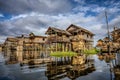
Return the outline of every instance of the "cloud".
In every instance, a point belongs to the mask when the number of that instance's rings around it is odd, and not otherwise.
[[[49,26],[51,26],[56,27],[61,29],[65,29],[71,24],[75,24],[80,26],[89,30],[93,30],[91,29],[96,28],[95,24],[92,23],[94,22],[91,22],[91,20],[95,22],[94,23],[98,23],[95,17],[92,16],[84,17],[86,15],[82,13],[73,14],[73,13],[64,14],[54,15],[53,16],[45,14],[34,13],[30,13],[28,14],[22,14],[17,16],[13,16],[10,20],[5,20],[7,21],[0,22],[1,27],[0,30],[1,31],[0,35],[9,36],[14,35],[12,36],[16,36],[22,34],[30,34],[28,33],[33,32],[40,35],[44,35],[45,32]]]
[[[7,0],[9,1],[0,0],[0,10],[5,13],[8,13],[14,15],[23,14],[31,12],[37,12],[47,14],[54,14],[61,13],[65,13],[71,10],[72,6],[69,0]]]
[[[76,2],[82,5],[85,4],[85,0],[73,0]]]
[[[108,23],[110,30],[111,31],[112,31],[114,27],[119,27],[120,29],[120,15],[117,16],[109,22]],[[106,24],[102,26],[103,29],[107,29]]]
[[[0,17],[4,17],[3,14],[0,14]]]
[[[13,19],[5,21],[0,23],[1,27],[0,29],[1,33],[0,34],[2,35],[6,35],[4,36],[8,35],[6,36],[15,35],[19,35],[25,33],[27,34],[31,32],[35,32],[40,30],[39,26],[40,27],[42,28],[44,24],[45,25],[47,24],[43,22],[45,21],[39,20],[39,18],[35,16],[31,16],[21,17],[18,16],[16,19],[16,17]]]
[[[0,10],[2,13],[8,13],[12,17],[3,21],[0,21],[0,35],[2,35],[1,38],[5,39],[5,37],[10,36],[17,36],[23,34],[28,34],[31,32],[33,32],[38,35],[44,35],[45,32],[49,26],[56,27],[61,29],[65,29],[71,24],[75,24],[91,31],[95,34],[95,41],[106,36],[107,30],[106,32],[106,27],[105,16],[104,11],[107,10],[108,14],[108,15],[110,30],[112,30],[114,24],[115,25],[120,26],[120,18],[119,14],[120,10],[119,5],[117,2],[109,3],[114,5],[108,5],[108,3],[104,2],[103,1],[103,5],[100,4],[102,3],[96,2],[96,4],[92,4],[95,2],[85,2],[88,0],[71,0],[75,2],[76,3],[71,3],[71,1],[69,0],[7,0],[9,1],[0,0]],[[102,6],[104,5],[106,5],[107,6]],[[96,15],[93,15],[94,14]]]
[[[49,26],[56,27],[61,29],[65,29],[71,24],[75,24],[91,31],[95,34],[95,38],[94,38],[96,42],[99,39],[104,37],[104,35],[105,37],[107,32],[106,28],[106,25],[104,21],[104,23],[99,19],[100,15],[96,16],[86,16],[85,18],[85,14],[80,12],[76,14],[72,13],[65,14],[53,15],[53,16],[45,14],[36,13],[22,14],[17,16],[13,16],[10,20],[3,21],[5,22],[0,22],[0,27],[1,25],[0,31],[1,31],[0,35],[9,36],[14,35],[12,36],[17,36],[23,34],[29,34],[30,32],[34,32],[35,34],[42,35],[46,35],[44,34],[47,29]],[[112,20],[111,21],[109,24],[111,25],[119,23],[119,19],[120,17],[118,16]],[[105,20],[104,16],[103,17]]]
[[[0,36],[0,43],[1,45],[4,41],[5,43],[5,40],[7,36]]]

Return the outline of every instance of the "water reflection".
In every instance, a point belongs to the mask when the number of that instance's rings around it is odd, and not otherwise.
[[[66,77],[68,77],[70,79],[75,79],[81,76],[87,75],[88,74],[94,71],[95,71],[95,67],[93,63],[93,60],[90,61],[89,59],[89,63],[87,62],[86,64],[76,65],[62,64],[60,63],[62,62],[57,62],[57,64],[53,63],[48,64],[47,67],[46,76],[47,76],[49,80],[53,80],[54,79],[55,80],[62,79]]]
[[[30,64],[28,63],[32,64],[36,63],[40,63],[44,62],[45,58],[46,60],[50,59],[49,56],[50,55],[46,52],[40,51],[39,50],[37,51],[33,50],[35,51],[30,51],[24,50],[26,51],[20,51],[12,50],[4,54],[7,54],[7,56],[5,56],[6,60],[6,64],[13,64],[21,62],[19,63],[25,63]],[[38,60],[39,58],[39,62]],[[40,61],[40,59],[41,59],[41,60]]]
[[[46,71],[47,67],[46,68],[46,64],[42,64],[40,65],[25,65],[21,67],[21,71],[24,73],[34,73],[44,71]]]
[[[17,54],[16,50],[12,50],[10,51],[7,53],[5,53],[9,55],[4,57],[6,57],[6,64],[13,64],[14,62],[14,64],[18,62],[16,52]]]
[[[58,79],[65,80],[120,80],[120,54],[116,54],[116,58],[113,58],[113,59],[109,57],[108,59],[107,58],[101,59],[103,60],[99,60],[99,56],[98,55],[98,59],[96,55],[92,58],[94,59],[89,59],[85,64],[77,65],[72,65],[69,63],[64,62],[64,63],[59,60],[57,61],[59,62],[55,62],[36,64],[31,65],[25,64],[22,66],[21,67],[18,63],[16,64],[12,64],[6,65],[4,64],[4,60],[0,60],[0,67],[1,65],[0,72],[0,80],[4,80],[8,78],[11,78],[8,80],[60,80]],[[3,57],[4,56],[0,55],[1,58],[0,59],[3,59]],[[12,61],[16,60],[13,58],[14,59],[9,59]],[[108,60],[106,61],[106,59]]]
[[[99,55],[99,59],[102,60],[103,60],[109,65],[110,71],[111,80],[120,80],[120,54],[118,53],[114,53],[109,55],[108,54],[104,55]]]
[[[77,66],[73,66],[71,70],[67,71],[67,76],[71,79],[75,79],[81,76],[83,76],[87,75],[92,72],[96,70],[95,69],[94,65],[90,65],[92,66],[86,68],[86,67],[83,66],[85,65],[81,65]]]
[[[105,53],[103,54],[98,54],[98,56],[99,60],[103,60],[107,63],[111,63],[109,62],[113,60],[116,58],[116,53],[109,54]]]
[[[113,68],[114,73],[115,77],[114,80],[120,80],[120,54],[118,54],[120,53],[116,54],[116,59],[115,60],[116,64]]]

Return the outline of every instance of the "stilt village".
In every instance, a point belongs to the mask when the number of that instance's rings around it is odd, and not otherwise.
[[[5,64],[14,64],[18,63],[21,65],[19,66],[30,65],[38,66],[42,64],[47,64],[46,74],[45,75],[49,78],[47,79],[52,79],[53,77],[54,76],[59,74],[60,73],[65,73],[67,70],[67,75],[70,79],[74,79],[87,73],[92,73],[94,70],[95,72],[94,60],[89,56],[92,54],[98,55],[98,57],[100,60],[104,60],[108,63],[110,60],[115,59],[116,61],[116,56],[118,61],[119,62],[114,62],[116,63],[112,65],[113,67],[110,65],[110,69],[112,69],[114,73],[117,78],[116,80],[119,80],[120,71],[119,60],[120,59],[118,55],[117,57],[114,53],[118,53],[120,49],[120,29],[115,27],[114,28],[114,29],[110,34],[111,37],[106,37],[97,41],[96,47],[93,47],[94,39],[95,34],[88,30],[83,28],[83,27],[72,24],[65,29],[67,30],[63,30],[55,27],[48,27],[48,29],[46,29],[45,36],[40,35],[36,35],[33,33],[32,32],[27,35],[23,35],[14,37],[8,37],[3,44],[0,45],[0,50],[4,56],[5,60]]]
[[[0,0],[0,80],[120,80],[120,0]]]
[[[39,59],[43,58],[47,60],[50,56],[50,54],[51,52],[62,51],[62,52],[67,51],[73,51],[79,53],[86,49],[92,49],[93,47],[93,38],[94,34],[91,32],[81,27],[77,26],[73,24],[70,25],[70,26],[66,28],[66,30],[59,29],[54,27],[50,27],[45,31],[46,36],[36,35],[34,33],[30,33],[28,36],[22,35],[18,37],[9,37],[5,40],[4,44],[1,45],[2,48],[5,53],[4,55],[7,59],[12,60],[12,59],[17,61],[21,62],[25,60],[34,59]]]
[[[3,51],[4,51],[4,55],[7,60],[14,61],[22,62],[27,60],[36,59],[43,59],[43,57],[45,61],[48,62],[51,60],[50,53],[59,51],[60,52],[65,52],[72,51],[78,53],[76,54],[81,54],[85,51],[83,50],[89,50],[93,49],[93,38],[95,34],[84,28],[73,24],[72,24],[65,29],[67,30],[63,30],[55,27],[48,27],[48,28],[45,33],[46,35],[47,36],[35,35],[35,34],[31,32],[31,33],[27,35],[23,35],[15,37],[8,37],[3,44],[0,45],[0,50]],[[108,45],[110,45],[111,52],[119,51],[120,47],[120,37],[119,32],[120,34],[120,29],[118,29],[114,28],[114,29],[111,33],[111,37],[113,38],[109,39],[110,38],[106,37],[103,39],[99,39],[97,43],[96,48],[98,48],[102,53],[104,52],[108,52]]]
[[[109,51],[115,52],[120,50],[120,28],[114,27],[113,31],[110,33],[111,37],[110,38],[106,37],[102,39],[99,39],[97,42],[97,43],[96,47],[100,48],[102,51],[103,52],[107,52],[109,45],[111,50]]]

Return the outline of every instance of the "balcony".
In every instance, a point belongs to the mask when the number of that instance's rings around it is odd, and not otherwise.
[[[72,36],[70,39],[73,41],[77,41],[84,40],[93,42],[93,39],[92,38],[81,35],[75,35],[77,36]]]
[[[70,39],[68,37],[62,36],[57,36],[55,35],[53,36],[54,35],[50,36],[47,38],[47,42],[70,42]]]

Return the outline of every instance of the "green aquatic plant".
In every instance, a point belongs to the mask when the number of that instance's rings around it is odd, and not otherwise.
[[[95,49],[85,50],[84,49],[83,53],[88,55],[92,54],[96,54],[100,52],[100,50],[93,48]]]
[[[55,52],[54,52],[50,54],[50,56],[59,57],[68,57],[66,56],[70,57],[78,55],[77,54],[77,53],[70,51],[66,52],[62,52],[59,51]]]

